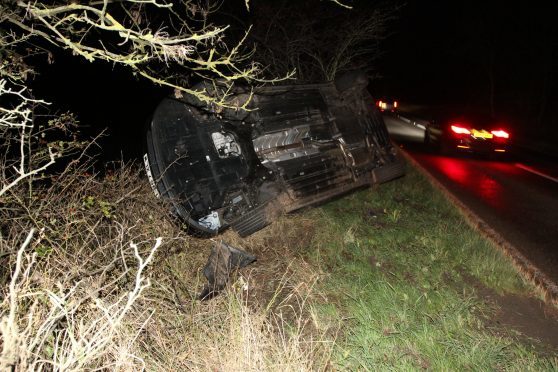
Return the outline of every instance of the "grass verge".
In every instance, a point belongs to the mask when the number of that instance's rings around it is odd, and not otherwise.
[[[281,218],[271,226],[243,240],[230,230],[218,238],[257,255],[257,263],[232,276],[228,289],[211,301],[201,302],[196,299],[204,280],[201,273],[213,242],[188,237],[169,216],[165,207],[153,196],[143,174],[133,167],[122,166],[102,177],[93,177],[84,168],[66,172],[57,180],[31,190],[26,187],[15,189],[0,210],[0,263],[5,270],[0,271],[0,370],[79,370],[100,369],[127,370],[193,370],[262,371],[427,369],[442,370],[550,370],[558,368],[551,335],[547,340],[533,339],[514,331],[515,323],[507,325],[509,312],[501,306],[503,299],[519,312],[534,290],[524,282],[507,259],[466,224],[458,212],[413,169],[402,179],[338,199],[319,208]],[[556,329],[556,317],[539,328]],[[545,317],[536,311],[531,318]]]
[[[520,311],[521,301],[515,303],[516,309],[502,309],[496,300],[509,297],[526,299],[528,303],[538,301],[530,297],[534,290],[515,270],[510,261],[468,225],[456,209],[415,170],[411,168],[407,177],[371,190],[365,190],[328,204],[312,213],[320,229],[307,254],[324,275],[319,290],[327,295],[327,300],[313,304],[323,318],[330,322],[341,321],[344,334],[338,338],[333,359],[338,368],[351,370],[406,369],[463,370],[550,370],[558,368],[555,346],[526,337],[514,331],[513,324],[497,326],[496,320],[506,316],[506,311]]]

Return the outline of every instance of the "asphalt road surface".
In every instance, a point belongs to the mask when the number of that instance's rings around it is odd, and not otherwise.
[[[408,119],[404,117],[399,117],[394,114],[388,113],[383,115],[387,127],[391,137],[396,141],[402,141],[416,143],[423,143],[425,136],[425,121],[412,119]]]
[[[410,155],[462,202],[516,248],[555,283],[558,283],[558,164],[547,159],[528,156],[517,153],[508,160],[491,160],[469,155],[444,156],[415,143],[404,143],[400,138],[399,143]]]

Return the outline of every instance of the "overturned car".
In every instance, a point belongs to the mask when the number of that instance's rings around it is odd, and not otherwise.
[[[156,109],[146,131],[147,148],[143,161],[154,193],[169,201],[173,213],[185,222],[190,232],[198,235],[209,236],[231,227],[242,236],[247,236],[270,224],[278,215],[322,202],[355,189],[396,178],[404,174],[404,164],[390,140],[383,120],[367,90],[367,79],[363,74],[350,73],[333,83],[273,86],[258,88],[250,104],[251,110],[242,111],[217,108],[189,99],[165,98]]]

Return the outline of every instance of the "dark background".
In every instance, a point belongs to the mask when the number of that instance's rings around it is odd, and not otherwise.
[[[53,63],[38,69],[40,73],[35,78],[32,85],[34,95],[52,103],[57,112],[72,111],[80,122],[79,128],[83,138],[88,139],[96,136],[104,130],[102,137],[97,140],[101,151],[97,151],[100,162],[120,160],[129,161],[137,159],[141,156],[144,149],[144,131],[152,113],[161,99],[167,95],[171,94],[170,90],[156,86],[147,80],[134,77],[129,70],[103,62],[90,63],[81,58],[75,57],[64,51],[55,54]]]
[[[558,14],[558,2],[472,1],[415,0],[404,3],[388,3],[366,2],[362,0],[359,6],[392,6],[397,17],[390,22],[385,39],[381,43],[381,57],[373,61],[375,71],[382,77],[371,82],[371,90],[374,95],[395,97],[404,105],[423,108],[424,115],[434,115],[441,111],[479,112],[506,120],[516,135],[528,137],[535,141],[558,142],[558,95],[557,76],[558,22],[554,19]],[[72,110],[78,115],[85,133],[90,136],[104,128],[108,128],[106,137],[101,141],[104,159],[135,159],[141,155],[145,125],[160,99],[171,92],[167,89],[157,87],[145,80],[135,78],[129,71],[104,63],[89,63],[62,50],[54,54],[54,64],[43,63],[33,83],[34,94],[54,103],[59,111]],[[236,20],[231,17],[231,23],[236,26],[247,13],[241,1]],[[348,12],[340,7],[338,12]]]
[[[557,82],[558,2],[478,1],[454,1],[424,0],[407,2],[400,12],[399,19],[392,24],[391,33],[382,45],[385,53],[378,67],[384,78],[374,82],[372,87],[381,94],[397,97],[404,102],[418,103],[454,110],[483,112],[488,115],[507,119],[511,126],[521,135],[556,141],[558,114],[556,103],[558,96]]]

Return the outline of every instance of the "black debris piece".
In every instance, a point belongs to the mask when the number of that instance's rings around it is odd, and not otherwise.
[[[256,256],[242,250],[233,247],[219,240],[213,246],[208,261],[203,271],[204,275],[208,281],[204,288],[199,296],[199,300],[207,300],[213,298],[220,291],[224,289],[228,281],[230,274],[234,271],[247,266],[257,260]]]

